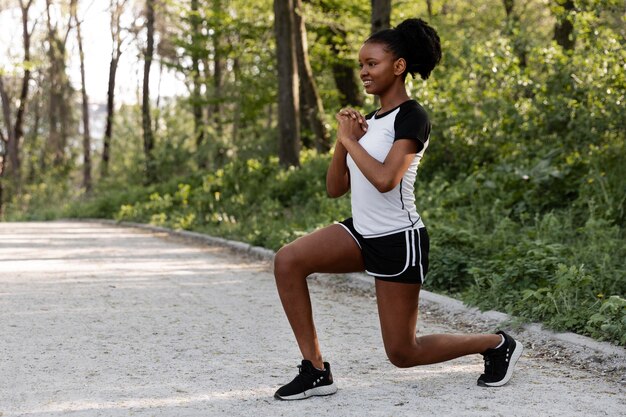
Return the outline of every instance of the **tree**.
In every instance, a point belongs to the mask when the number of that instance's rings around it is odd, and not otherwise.
[[[279,140],[279,161],[282,166],[299,166],[300,131],[299,114],[299,97],[298,82],[297,57],[295,44],[296,40],[294,14],[295,13],[294,0],[274,0],[276,50],[278,77]]]
[[[316,149],[321,152],[327,152],[330,148],[330,135],[325,125],[323,105],[315,81],[309,60],[306,28],[303,13],[302,0],[295,0],[295,11],[294,15],[296,48],[298,65],[298,73],[300,80],[300,87],[302,119],[308,127],[312,130]]]
[[[61,167],[66,161],[66,147],[71,128],[72,110],[72,99],[73,91],[66,72],[66,44],[71,28],[71,17],[68,18],[65,33],[62,37],[57,21],[53,22],[50,11],[52,4],[51,0],[46,0],[46,12],[48,32],[47,37],[48,47],[47,52],[49,60],[48,75],[48,80],[50,88],[49,105],[49,139],[48,144],[53,155],[53,162],[55,167]]]
[[[359,107],[363,106],[363,97],[362,93],[355,70],[354,60],[352,56],[349,58],[342,57],[350,48],[347,41],[348,31],[341,21],[334,21],[321,27],[317,28],[318,39],[329,47],[334,58],[331,64],[331,69],[335,85],[339,93],[339,99],[341,107],[354,106]],[[323,0],[319,3],[322,13],[328,15],[337,12],[336,6],[327,0]]]
[[[149,88],[150,74],[150,70],[154,52],[154,32],[155,14],[154,7],[155,0],[146,0],[146,16],[147,44],[144,57],[143,88],[142,91],[142,117],[143,139],[145,163],[146,183],[153,183],[156,178],[156,170],[153,152],[154,146],[154,140],[151,122],[150,107],[150,93]]]
[[[427,9],[428,15],[430,20],[432,20],[433,16],[433,9],[432,0],[426,0],[427,5]]]
[[[573,21],[575,8],[573,0],[555,0],[556,8],[555,7],[557,21],[554,28],[554,39],[563,49],[568,50],[574,49],[575,44]]]
[[[521,67],[525,67],[527,63],[527,47],[525,38],[521,34],[520,14],[515,12],[515,0],[502,0],[506,15],[505,28],[504,32],[511,40],[514,52],[518,58]]]
[[[15,140],[13,131],[11,128],[11,113],[9,99],[3,80],[2,74],[0,72],[0,99],[2,107],[2,114],[7,126],[7,137],[2,134],[2,130],[0,128],[0,218],[3,214],[4,182],[4,177],[5,173],[7,149],[10,142]]]
[[[85,74],[84,55],[83,45],[81,31],[81,22],[78,18],[77,5],[77,0],[71,0],[70,7],[70,13],[73,18],[76,29],[76,34],[79,51],[79,55],[81,82],[82,115],[83,125],[83,186],[86,192],[90,192],[92,187],[91,172],[91,142],[89,120],[89,102],[86,90]]]
[[[201,31],[202,20],[199,9],[198,0],[191,0],[191,16],[190,14],[191,40],[192,76],[191,103],[194,121],[194,132],[196,145],[199,149],[204,140],[204,132],[202,112],[201,85],[200,64],[202,56],[201,46],[204,44],[201,41],[203,38]]]
[[[121,35],[121,29],[120,20],[125,8],[127,0],[110,0],[110,10],[111,16],[110,25],[112,44],[111,61],[110,59],[107,93],[107,111],[105,133],[103,143],[101,170],[101,177],[104,178],[108,175],[108,168],[109,164],[113,125],[115,109],[115,97],[116,75],[118,65],[122,52],[122,47],[123,39]]]
[[[24,75],[22,79],[22,84],[14,129],[15,133],[13,148],[11,153],[14,154],[14,175],[18,186],[20,182],[20,163],[19,152],[20,142],[24,135],[24,117],[26,109],[26,105],[28,100],[28,92],[31,75],[30,39],[36,25],[36,21],[30,31],[28,27],[29,15],[30,8],[34,0],[30,0],[26,3],[22,0],[20,0],[20,5],[22,20],[22,27],[24,54]]]
[[[372,9],[371,18],[371,32],[374,33],[379,31],[390,27],[391,4],[391,0],[371,0]]]
[[[15,122],[12,122],[12,112],[10,99],[5,85],[0,78],[0,94],[2,98],[2,106],[7,132],[5,153],[10,164],[11,172],[17,190],[20,184],[20,165],[20,144],[24,135],[24,120],[28,96],[29,84],[31,76],[31,69],[30,40],[37,22],[29,30],[29,11],[34,0],[29,0],[25,4],[24,0],[20,0],[20,4],[22,24],[22,37],[24,52],[24,57],[22,65],[24,71],[21,83],[20,94],[17,101],[18,105],[15,117]],[[0,177],[4,172],[4,166],[0,171]]]
[[[208,97],[211,104],[209,111],[209,115],[214,121],[217,137],[222,137],[223,133],[222,108],[223,92],[223,84],[224,76],[223,72],[224,66],[224,59],[223,54],[221,22],[223,16],[222,0],[213,0],[213,8],[214,24],[212,25],[213,33],[211,37],[213,45],[213,80],[212,97]],[[207,87],[207,92],[212,90]]]

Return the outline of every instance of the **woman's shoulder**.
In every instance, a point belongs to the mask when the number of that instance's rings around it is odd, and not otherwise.
[[[411,99],[406,101],[400,105],[400,111],[404,113],[405,112],[414,112],[419,113],[425,115],[429,114],[428,113],[424,107],[416,100],[415,99]]]
[[[417,100],[412,99],[407,101],[406,101],[400,105],[400,110],[396,116],[396,120],[402,120],[408,118],[414,119],[415,118],[425,121],[429,120],[428,113],[426,110]]]

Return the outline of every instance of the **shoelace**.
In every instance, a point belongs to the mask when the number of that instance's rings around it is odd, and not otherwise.
[[[307,372],[304,370],[302,365],[297,365],[298,369],[298,374],[297,378],[300,384],[302,390],[304,393],[307,384],[305,382],[308,376],[311,378],[315,379],[315,375],[311,372]]]
[[[485,355],[483,355],[485,363],[485,374],[490,375],[495,374],[497,370],[495,369],[497,364],[504,364],[508,358],[508,349],[499,352],[495,352]]]
[[[484,361],[485,371],[484,369],[484,374],[489,375],[493,374],[493,368],[491,359],[491,355],[483,355]]]
[[[303,367],[302,365],[297,365],[298,369],[298,375],[297,377],[300,384],[301,390],[302,392],[306,392],[305,379]]]

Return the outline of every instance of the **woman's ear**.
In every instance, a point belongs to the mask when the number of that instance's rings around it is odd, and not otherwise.
[[[394,75],[398,76],[402,75],[405,71],[407,67],[406,60],[403,58],[398,58],[394,63]]]

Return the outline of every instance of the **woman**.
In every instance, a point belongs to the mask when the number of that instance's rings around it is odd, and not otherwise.
[[[405,86],[406,75],[418,73],[425,80],[441,59],[440,41],[436,31],[421,19],[408,19],[393,29],[387,29],[376,33],[366,40],[359,52],[360,77],[366,92],[379,97],[381,108],[365,116],[352,109],[343,109],[336,116],[338,128],[334,155],[327,173],[327,192],[333,199],[351,191],[353,217],[300,238],[282,248],[275,256],[274,272],[280,298],[304,359],[295,380],[277,390],[275,397],[284,400],[303,399],[313,396],[334,394],[337,390],[328,362],[323,361],[315,329],[306,277],[313,273],[342,273],[364,271],[375,277],[376,296],[384,346],[390,361],[399,368],[436,363],[471,354],[483,354],[486,371],[478,378],[478,386],[501,386],[508,382],[523,349],[521,344],[505,333],[473,335],[431,335],[416,337],[419,292],[428,269],[428,234],[414,204],[414,183],[418,164],[429,143],[430,125],[426,111],[408,96]]]

